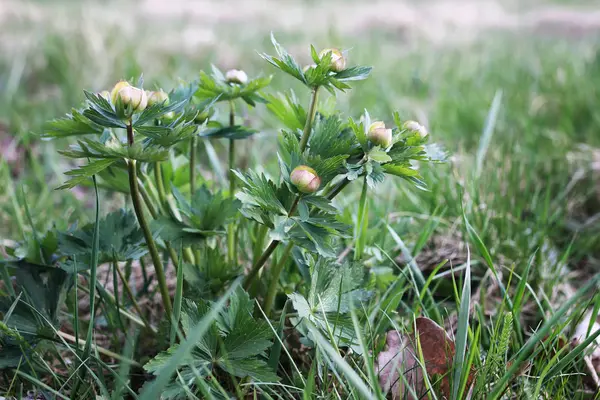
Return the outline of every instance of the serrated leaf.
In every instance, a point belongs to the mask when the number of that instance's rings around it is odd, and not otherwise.
[[[221,368],[233,375],[241,378],[250,377],[254,379],[255,381],[264,383],[273,382],[278,382],[279,378],[263,360],[250,358],[251,359],[228,360],[220,363]]]
[[[238,125],[233,126],[224,126],[216,128],[210,128],[202,131],[199,136],[202,138],[225,138],[235,140],[244,139],[253,135],[258,132],[253,129],[244,126]]]
[[[372,70],[372,67],[360,66],[353,66],[355,67],[350,67],[343,70],[335,74],[335,79],[341,82],[350,81],[358,81],[362,80],[367,79],[370,74]]]
[[[374,147],[369,151],[368,155],[369,159],[381,164],[390,162],[393,160],[392,159],[385,151],[378,147]]]
[[[105,128],[85,117],[82,113],[77,110],[73,109],[72,112],[65,117],[60,119],[56,119],[46,123],[45,128],[44,137],[51,137],[56,138],[92,134],[102,134]]]
[[[252,171],[250,171],[245,175],[237,171],[233,171],[236,175],[244,184],[241,189],[235,196],[242,201],[244,205],[261,207],[263,210],[273,212],[282,215],[287,215],[287,211],[277,196],[277,187],[274,182],[266,178],[263,174],[259,175]]]
[[[147,253],[143,233],[139,227],[135,216],[133,212],[120,209],[109,214],[99,221],[99,245],[98,250],[100,263],[138,259]],[[58,233],[59,252],[65,255],[72,256],[79,262],[89,259],[91,252],[93,240],[94,224],[89,224],[77,230]]]
[[[97,160],[76,169],[65,172],[66,175],[72,176],[72,178],[67,181],[57,188],[57,190],[64,189],[70,189],[82,183],[90,178],[94,175],[109,167],[111,165],[117,161],[113,159],[103,159],[101,160]]]

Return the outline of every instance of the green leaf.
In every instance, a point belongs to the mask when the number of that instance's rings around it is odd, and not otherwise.
[[[266,108],[272,113],[288,128],[292,130],[302,130],[306,121],[306,111],[299,103],[293,91],[288,94],[281,94],[277,95],[269,94],[265,96],[267,103]]]
[[[215,138],[240,139],[244,139],[249,137],[253,135],[258,132],[256,130],[239,125],[233,126],[225,126],[207,129],[201,132],[199,136],[202,138]]]
[[[146,108],[141,114],[134,114],[136,117],[133,122],[133,126],[137,129],[145,124],[161,117],[170,112],[178,113],[184,109],[186,105],[188,105],[197,87],[197,83],[193,83],[186,85],[181,85],[169,93],[169,104],[167,105],[160,103],[155,104]]]
[[[265,361],[259,359],[252,358],[248,359],[229,360],[219,363],[222,369],[231,374],[240,378],[250,377],[254,379],[255,381],[264,383],[275,382],[279,382],[279,377],[270,368]]]
[[[77,110],[73,109],[71,113],[64,118],[53,120],[45,124],[45,131],[43,135],[45,137],[51,137],[55,138],[73,136],[91,134],[102,134],[105,128],[85,117],[82,113]]]
[[[4,318],[4,323],[8,328],[17,330],[23,338],[29,341],[36,341],[38,331],[47,327],[45,323],[39,317],[38,312],[42,315],[52,324],[58,324],[58,312],[64,301],[69,280],[66,272],[59,268],[49,266],[33,264],[23,260],[9,260],[0,262],[11,271],[14,278],[17,293],[21,293],[19,301],[13,305],[13,299],[6,297],[0,297],[0,313],[5,314],[11,308],[10,317]],[[0,333],[0,341],[4,335]]]
[[[392,159],[385,151],[378,147],[375,147],[369,151],[368,155],[369,159],[381,164],[382,163],[387,163],[391,161],[392,161]]]
[[[352,81],[358,81],[367,79],[371,72],[373,67],[359,66],[355,66],[353,67],[347,68],[335,74],[335,79],[341,82]]]
[[[72,178],[67,181],[62,185],[56,189],[70,189],[86,181],[94,175],[109,167],[111,165],[117,161],[113,159],[103,159],[91,162],[88,164],[79,168],[65,172],[66,175],[72,176]]]
[[[143,135],[151,139],[147,142],[151,145],[155,145],[165,147],[165,148],[170,147],[182,141],[188,140],[196,134],[197,129],[197,125],[193,124],[194,120],[173,126],[142,126],[135,128],[135,132]]]
[[[278,198],[278,186],[272,181],[266,178],[263,174],[259,175],[253,171],[243,174],[237,171],[233,171],[242,182],[241,192],[236,193],[236,197],[241,200],[245,207],[251,207],[256,206],[268,212],[272,212],[281,215],[287,215],[287,210]]]
[[[216,101],[231,101],[240,98],[251,106],[255,106],[255,102],[266,102],[259,94],[259,91],[268,86],[272,80],[272,76],[261,77],[250,80],[245,84],[231,84],[227,82],[222,72],[213,66],[211,75],[201,72],[195,97],[201,99],[212,99]]]
[[[109,214],[99,221],[99,263],[139,259],[147,253],[144,237],[133,212],[120,209]],[[59,252],[64,255],[73,256],[78,260],[89,259],[93,243],[94,224],[89,224],[80,229],[58,233]]]
[[[271,35],[271,41],[279,58],[270,56],[265,53],[260,54],[260,56],[274,66],[286,73],[301,81],[302,83],[307,84],[307,81],[301,68],[291,55],[277,42],[272,32]]]

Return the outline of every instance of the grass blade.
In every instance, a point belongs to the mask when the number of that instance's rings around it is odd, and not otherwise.
[[[469,329],[469,320],[471,293],[471,279],[470,252],[467,245],[467,257],[465,274],[462,295],[461,293],[460,309],[458,317],[458,327],[456,337],[455,345],[456,350],[453,362],[454,372],[452,386],[453,389],[451,399],[455,400],[460,398],[459,393],[463,374],[465,371],[464,364],[466,354],[467,340]],[[466,372],[468,374],[468,369]]]

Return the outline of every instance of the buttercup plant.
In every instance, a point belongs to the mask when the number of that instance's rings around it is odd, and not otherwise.
[[[181,398],[188,393],[207,398],[234,392],[241,398],[250,388],[238,385],[237,381],[271,383],[282,379],[277,373],[278,346],[269,323],[256,317],[255,300],[267,316],[285,319],[286,307],[279,302],[287,296],[296,313],[295,329],[309,347],[328,334],[334,346],[358,348],[353,330],[349,311],[370,298],[367,283],[370,272],[361,262],[367,245],[368,201],[372,188],[386,180],[386,174],[401,177],[421,188],[425,186],[414,163],[441,161],[427,152],[427,130],[415,121],[402,121],[397,112],[384,121],[372,121],[367,111],[358,119],[320,112],[319,95],[325,91],[335,96],[352,88],[349,84],[368,78],[372,67],[350,65],[346,52],[330,47],[319,52],[311,45],[310,52],[314,64],[304,68],[272,37],[276,55],[260,54],[270,64],[304,84],[310,97],[306,109],[291,92],[276,96],[265,93],[272,76],[251,77],[242,70],[232,69],[225,73],[213,66],[210,73],[200,72],[198,80],[181,84],[170,91],[144,89],[144,82],[118,81],[113,88],[96,94],[85,91],[86,103],[63,118],[49,122],[45,134],[49,138],[76,138],[75,143],[59,153],[84,164],[65,173],[70,177],[59,189],[68,189],[93,182],[108,191],[125,194],[134,212],[122,210],[97,219],[97,223],[59,233],[57,246],[42,250],[54,254],[52,263],[69,276],[95,276],[97,263],[110,263],[115,279],[115,288],[122,287],[135,313],[115,313],[143,329],[165,352],[149,354],[151,361],[144,367],[158,379],[141,390],[144,396],[159,391],[164,398]],[[279,166],[278,176],[270,176],[251,165],[246,171],[236,159],[236,142],[259,133],[238,116],[245,107],[252,109],[263,105],[283,123],[278,133],[280,147],[275,161]],[[127,278],[133,263],[139,263],[147,280],[145,255],[149,256],[161,297],[165,323],[159,327],[138,302]],[[354,181],[363,183],[354,230],[340,218],[341,209],[332,201]],[[212,148],[212,141],[224,141],[228,152],[222,164],[227,166],[226,182],[218,182],[206,171],[215,165],[200,157],[199,144]],[[104,306],[119,308],[119,293],[111,297],[92,277],[88,293],[100,293]],[[291,291],[281,286],[283,273],[292,264],[302,273],[287,271],[296,277]],[[349,245],[352,261],[336,262],[341,250]],[[344,324],[341,330],[332,332],[324,315]],[[169,288],[167,275],[175,278],[175,289]],[[90,333],[95,326],[92,310]],[[253,390],[267,393],[257,384]],[[82,388],[76,384],[74,397]],[[80,377],[88,373],[81,367]]]

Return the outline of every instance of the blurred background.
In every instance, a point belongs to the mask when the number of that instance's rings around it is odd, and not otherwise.
[[[55,149],[66,147],[66,142],[44,142],[39,137],[45,121],[61,116],[84,101],[82,89],[94,91],[110,88],[117,80],[145,75],[145,85],[169,88],[179,79],[192,80],[212,63],[222,69],[242,68],[251,76],[276,73],[256,52],[273,53],[270,32],[302,63],[310,63],[309,45],[349,49],[349,63],[375,66],[371,78],[335,99],[325,97],[324,108],[336,107],[356,117],[366,108],[377,119],[390,120],[394,109],[404,118],[419,120],[429,128],[432,141],[443,144],[451,156],[450,163],[423,170],[430,191],[415,191],[399,179],[382,189],[370,212],[373,220],[387,219],[407,243],[417,243],[424,226],[436,232],[418,256],[422,269],[447,258],[453,261],[465,256],[465,245],[461,232],[462,208],[500,266],[523,265],[536,250],[539,284],[551,288],[565,276],[576,277],[598,270],[600,247],[600,117],[598,94],[600,90],[600,1],[520,0],[383,0],[379,1],[223,0],[102,0],[0,0],[0,239],[4,242],[23,239],[19,226],[29,229],[24,204],[28,205],[33,225],[40,230],[89,220],[92,209],[85,188],[67,192],[53,190],[64,180],[65,163]],[[275,149],[275,120],[261,105],[248,113],[248,123],[262,131],[250,148],[243,150],[253,163],[270,159],[275,167],[274,151],[265,158],[262,143]],[[293,90],[302,101],[309,101],[305,88],[278,72],[269,91]],[[385,239],[385,229],[374,223],[372,237]],[[339,201],[356,202],[356,191]]]

